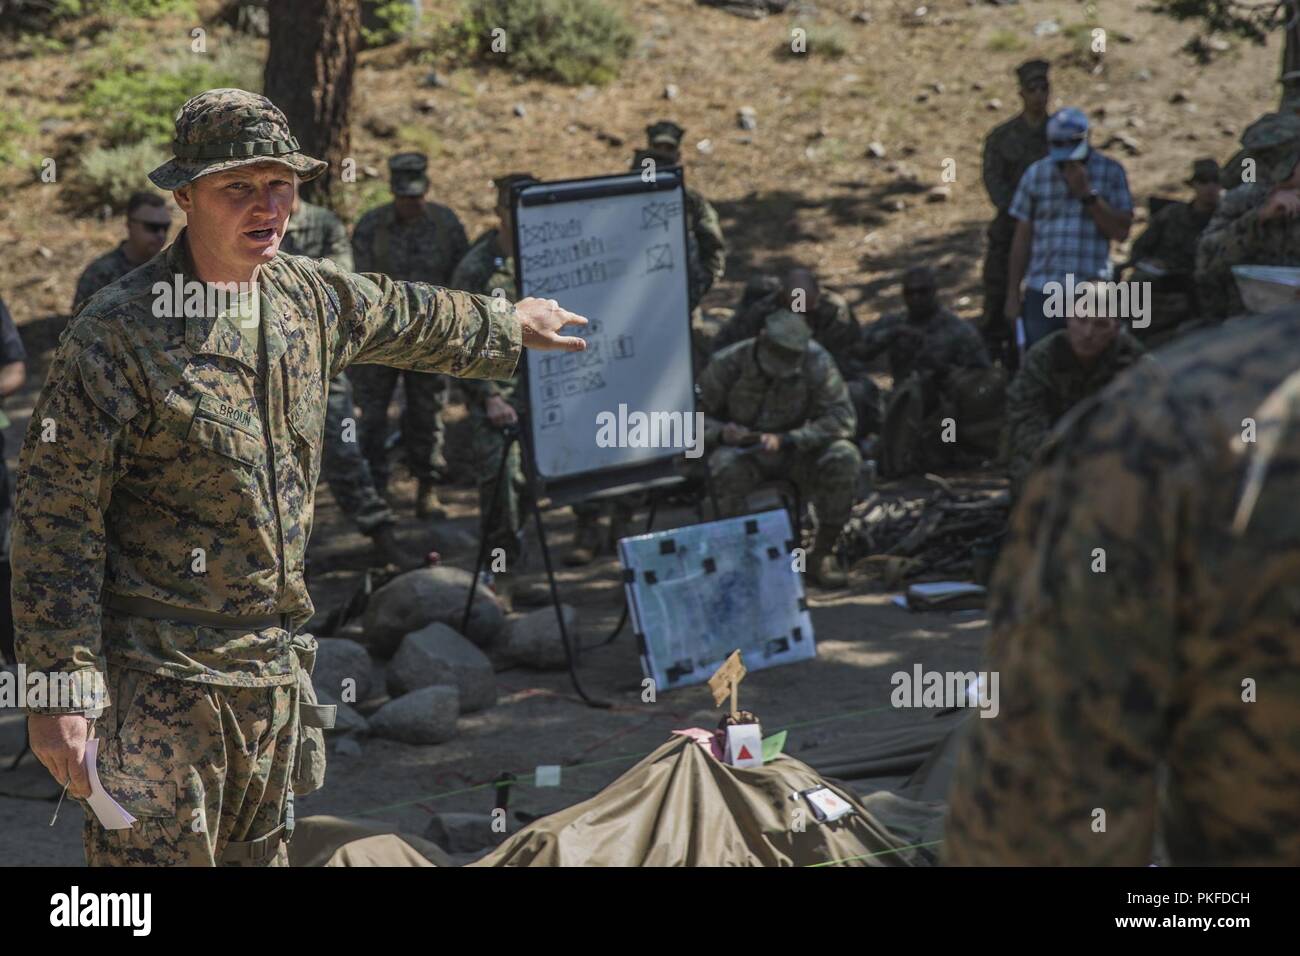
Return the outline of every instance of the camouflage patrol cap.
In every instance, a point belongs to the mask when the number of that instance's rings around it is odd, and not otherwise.
[[[233,88],[217,88],[195,95],[179,109],[174,119],[173,158],[149,173],[149,178],[159,189],[176,190],[203,176],[259,162],[276,162],[293,169],[302,181],[311,180],[325,171],[329,164],[303,155],[282,111],[264,96]]]
[[[1020,64],[1015,70],[1022,87],[1035,80],[1047,80],[1050,67],[1049,61],[1039,59],[1033,59]]]
[[[1241,140],[1243,148],[1258,163],[1262,181],[1268,183],[1276,183],[1286,179],[1300,160],[1300,117],[1292,113],[1281,112],[1266,114],[1246,129]]]
[[[679,149],[685,130],[677,124],[669,120],[661,120],[646,127],[647,141],[653,147],[666,147],[674,150]]]
[[[1204,157],[1194,161],[1192,167],[1192,174],[1186,182],[1192,184],[1199,182],[1219,182],[1221,175],[1221,171],[1216,159]]]
[[[397,153],[389,159],[390,182],[392,193],[396,196],[422,196],[428,191],[430,184],[426,174],[428,160],[425,154],[417,152]]]

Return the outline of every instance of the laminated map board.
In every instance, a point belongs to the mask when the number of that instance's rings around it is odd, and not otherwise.
[[[625,586],[645,676],[652,678],[660,690],[705,682],[733,650],[740,649],[746,669],[752,671],[814,658],[817,650],[801,577],[794,569],[792,551],[795,545],[787,511],[776,510],[620,539],[619,546]]]
[[[680,171],[669,168],[647,183],[637,173],[525,186],[513,194],[520,297],[552,298],[565,308],[590,319],[587,328],[569,327],[564,333],[586,337],[588,345],[583,353],[527,352],[526,374],[530,407],[529,432],[537,473],[550,489],[565,479],[662,463],[665,467],[685,453],[683,447],[601,447],[597,440],[600,413],[677,413],[679,421],[695,412],[691,347],[684,185]]]

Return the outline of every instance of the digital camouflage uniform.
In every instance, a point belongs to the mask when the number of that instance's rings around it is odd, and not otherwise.
[[[116,248],[92,261],[82,272],[77,282],[72,308],[73,313],[96,292],[116,281],[137,268],[127,257],[125,251],[126,241],[122,241]]]
[[[830,353],[847,385],[857,418],[857,437],[878,433],[881,424],[880,391],[870,379],[866,365],[858,355],[862,330],[846,298],[834,291],[822,289],[815,310],[799,313],[809,325],[813,339]],[[782,292],[778,289],[738,310],[712,340],[713,350],[718,351],[738,341],[756,336],[763,326],[764,319],[775,310],[784,308]]]
[[[947,862],[962,865],[1148,865],[1159,841],[1173,866],[1300,865],[1300,637],[1295,626],[1300,584],[1300,310],[1290,309],[1193,334],[1159,351],[1070,413],[1050,439],[1013,515],[992,586],[986,667],[1000,675],[1000,711],[994,719],[975,719],[951,784],[944,851]]]
[[[415,478],[430,482],[442,479],[447,467],[444,455],[445,431],[442,411],[448,399],[449,381],[443,376],[366,364],[357,366],[350,373],[362,416],[360,434],[364,453],[377,486],[382,490],[388,484],[389,468],[385,447],[388,436],[388,410],[399,376],[406,386],[406,403],[402,421],[402,436],[408,467]],[[462,223],[449,207],[426,201],[422,215],[409,223],[398,222],[392,202],[367,212],[356,225],[352,240],[356,270],[365,273],[378,273],[400,280],[446,285],[454,269],[469,247]]]
[[[522,331],[512,312],[495,313],[484,299],[430,286],[344,272],[329,262],[279,255],[259,269],[260,335],[232,316],[157,317],[154,284],[194,275],[183,232],[165,252],[84,307],[62,336],[21,452],[14,520],[14,604],[18,658],[31,671],[105,673],[111,706],[95,728],[103,741],[98,771],[108,790],[140,823],[128,830],[105,834],[87,809],[86,852],[91,863],[285,863],[293,793],[308,793],[323,780],[323,717],[309,679],[316,640],[298,631],[314,614],[303,571],[321,455],[327,382],[357,359],[464,376],[510,376],[520,355]],[[175,158],[149,175],[159,188],[176,189],[200,175],[274,157],[309,180],[326,166],[297,152],[282,114],[265,97],[224,88],[198,95],[178,112]],[[85,706],[34,708],[34,712],[84,711]]]
[[[735,515],[743,510],[745,496],[766,479],[793,480],[804,500],[812,500],[818,516],[818,552],[828,552],[850,514],[861,464],[861,455],[851,440],[857,423],[845,383],[831,355],[819,344],[808,339],[803,355],[780,377],[769,376],[757,359],[758,339],[745,339],[715,354],[699,379],[700,410],[704,413],[704,440],[710,452],[709,466],[722,513]],[[758,446],[738,447],[721,444],[722,427],[730,421],[758,433],[772,433],[782,436],[783,446],[775,453],[762,452]],[[785,310],[769,316],[765,328],[786,317],[796,318]]]
[[[1244,310],[1231,268],[1237,265],[1300,266],[1300,218],[1278,217],[1266,222],[1259,220],[1260,207],[1268,200],[1272,184],[1285,180],[1300,159],[1300,118],[1291,113],[1269,114],[1248,128],[1242,139],[1243,145],[1258,161],[1259,182],[1235,187],[1224,196],[1213,218],[1201,237],[1197,253],[1196,283],[1201,306],[1206,317],[1220,320]]]
[[[490,397],[497,396],[508,402],[519,416],[522,426],[527,408],[527,398],[518,374],[504,381],[462,381],[461,386],[466,395],[469,409],[476,476],[478,485],[481,534],[490,553],[499,547],[505,552],[507,569],[516,568],[520,557],[522,522],[527,506],[527,490],[519,442],[513,442],[502,473],[501,457],[507,442],[501,430],[488,421],[485,405]],[[514,257],[504,255],[497,242],[498,230],[492,229],[477,239],[452,275],[451,285],[456,288],[513,301],[517,295]],[[503,474],[504,485],[497,491],[497,476]],[[491,509],[495,497],[496,510]]]
[[[989,344],[1005,341],[1011,334],[1004,316],[1009,270],[1009,260],[1017,221],[1008,212],[1022,175],[1031,164],[1047,155],[1046,122],[1035,129],[1020,114],[994,128],[984,140],[982,158],[983,182],[989,197],[997,211],[987,230],[987,244],[983,268],[984,302],[980,330]]]
[[[388,504],[377,491],[366,460],[361,452],[352,386],[347,374],[341,373],[329,382],[325,422],[321,477],[329,486],[342,511],[367,535],[396,522]],[[285,254],[328,259],[344,271],[353,271],[352,247],[345,226],[335,214],[326,208],[300,200],[298,211],[292,214],[279,250]]]
[[[858,357],[866,362],[885,352],[894,386],[886,397],[880,445],[882,475],[897,476],[948,464],[952,448],[966,445],[980,433],[998,428],[1001,423],[982,419],[1000,419],[1000,407],[991,411],[956,408],[957,383],[966,384],[963,370],[980,370],[979,380],[987,379],[991,364],[985,345],[975,328],[941,305],[925,322],[915,322],[905,313],[884,316],[864,329]],[[957,422],[958,443],[942,443],[942,419],[952,416]]]
[[[1035,455],[1053,426],[1072,408],[1084,399],[1098,392],[1116,376],[1139,360],[1145,351],[1140,342],[1122,329],[1109,348],[1087,366],[1079,360],[1070,344],[1067,330],[1059,330],[1050,334],[1027,351],[1021,367],[1007,390],[1006,417],[1008,468],[1011,477],[1013,497],[1018,497]]]

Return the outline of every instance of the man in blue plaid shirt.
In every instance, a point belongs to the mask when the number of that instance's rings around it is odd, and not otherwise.
[[[1065,107],[1047,121],[1049,155],[1029,166],[1023,175],[1008,211],[1017,222],[1010,260],[1010,272],[1005,314],[1009,322],[1017,322],[1017,335],[1023,350],[1064,325],[1065,315],[1045,315],[1048,293],[1043,290],[1054,282],[1065,288],[1069,276],[1073,284],[1111,280],[1110,242],[1125,240],[1131,228],[1133,203],[1123,166],[1088,146],[1088,117],[1078,109]]]

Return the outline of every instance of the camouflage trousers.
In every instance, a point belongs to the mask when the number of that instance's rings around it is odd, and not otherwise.
[[[153,675],[109,664],[107,674],[111,705],[94,724],[99,743],[98,775],[106,791],[137,820],[128,830],[106,830],[85,802],[84,844],[88,866],[288,866],[287,846],[277,838],[292,829],[292,774],[298,733],[296,684],[267,687],[218,686]]]
[[[361,452],[358,439],[358,424],[355,419],[353,391],[346,374],[341,373],[329,384],[321,473],[342,510],[363,533],[370,534],[384,525],[394,523],[395,518],[387,503],[377,491],[367,463]],[[351,419],[351,427],[346,426]]]
[[[857,487],[862,455],[851,441],[840,439],[814,451],[800,451],[792,448],[769,454],[751,448],[719,447],[710,454],[709,465],[720,509],[726,516],[741,513],[744,505],[743,498],[765,481],[782,480],[794,482],[804,500],[814,503],[820,527],[839,529],[847,522]]]
[[[505,555],[507,570],[514,571],[521,556],[521,537],[523,517],[531,503],[524,474],[521,447],[518,441],[512,441],[503,471],[500,458],[505,451],[507,441],[502,429],[491,424],[485,413],[473,408],[470,413],[472,445],[479,494],[480,534],[486,542],[489,563],[494,549],[501,548]],[[497,474],[503,477],[498,493]],[[494,496],[497,504],[493,510]]]
[[[406,400],[401,419],[402,441],[405,451],[405,461],[412,475],[421,481],[437,481],[442,479],[448,469],[444,454],[445,436],[443,410],[449,399],[450,380],[444,375],[403,370],[378,365],[360,364],[351,367],[349,372],[362,417],[360,433],[362,451],[368,463],[375,486],[381,493],[387,486],[390,475],[386,446],[389,433],[388,411],[400,376],[405,385]]]

